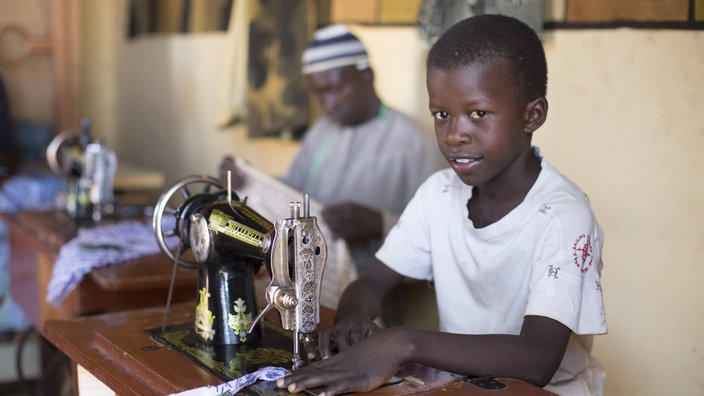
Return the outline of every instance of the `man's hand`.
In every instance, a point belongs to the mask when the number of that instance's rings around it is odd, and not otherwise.
[[[325,207],[322,212],[322,217],[336,238],[342,238],[349,242],[365,241],[369,239],[381,237],[383,228],[382,217],[380,213],[372,209],[357,204],[349,203],[343,203]]]
[[[280,388],[287,388],[289,392],[296,393],[306,389],[324,386],[323,392],[325,396],[330,396],[350,392],[368,392],[382,385],[400,369],[403,363],[401,358],[396,352],[402,350],[399,343],[404,344],[404,337],[398,333],[404,331],[397,328],[378,331],[373,335],[362,340],[341,353],[326,359],[296,370],[292,374],[278,380],[276,385]]]
[[[228,171],[232,172],[231,173],[231,183],[232,189],[236,190],[242,188],[246,183],[246,176],[242,171],[236,164],[232,156],[226,156],[222,161],[219,167],[219,177],[222,183],[227,187],[228,175]]]

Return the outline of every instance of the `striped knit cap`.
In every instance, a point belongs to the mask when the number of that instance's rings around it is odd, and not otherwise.
[[[349,30],[346,25],[331,25],[320,29],[315,32],[313,41],[304,52],[302,58],[303,65],[302,70],[304,75],[350,65],[355,65],[359,71],[370,66],[367,53],[361,41],[354,35]]]

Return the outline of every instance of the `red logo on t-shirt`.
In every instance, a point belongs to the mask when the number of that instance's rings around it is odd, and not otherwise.
[[[573,244],[573,251],[574,261],[576,266],[580,268],[581,272],[585,273],[591,266],[593,260],[592,253],[592,247],[591,243],[590,236],[583,234],[582,233]]]

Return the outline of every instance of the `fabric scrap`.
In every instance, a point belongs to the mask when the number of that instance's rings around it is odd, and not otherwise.
[[[171,396],[231,396],[236,394],[245,387],[255,383],[259,380],[268,381],[276,380],[285,376],[290,373],[287,369],[280,367],[268,366],[251,373],[246,374],[232,381],[217,385],[210,385],[170,395]]]

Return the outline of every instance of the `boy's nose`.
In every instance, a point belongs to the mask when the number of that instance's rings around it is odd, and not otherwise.
[[[449,128],[447,133],[446,140],[449,145],[457,145],[466,144],[470,143],[472,138],[469,127],[460,121],[453,121]]]

